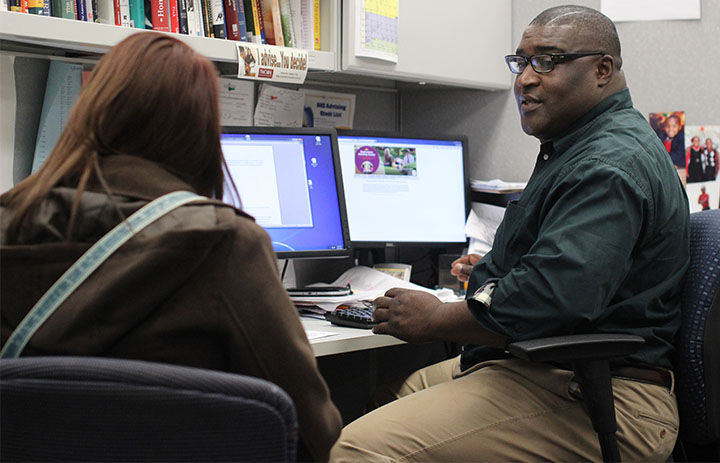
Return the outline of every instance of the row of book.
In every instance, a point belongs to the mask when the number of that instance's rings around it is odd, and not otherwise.
[[[179,33],[193,36],[217,38],[314,50],[320,50],[320,0],[7,0],[7,10],[129,27]]]

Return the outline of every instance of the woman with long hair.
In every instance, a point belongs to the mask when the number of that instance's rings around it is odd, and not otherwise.
[[[296,404],[301,440],[312,458],[325,459],[340,430],[341,420],[318,369],[299,318],[280,281],[270,239],[249,215],[221,201],[227,188],[237,197],[234,185],[225,183],[225,164],[220,145],[218,83],[215,66],[184,43],[168,35],[150,32],[132,35],[111,49],[98,63],[84,88],[54,149],[40,169],[0,197],[0,335],[3,344],[41,296],[98,239],[150,201],[172,191],[186,190],[209,198],[184,205],[161,217],[120,247],[64,301],[31,338],[22,355],[84,355],[149,360],[246,374],[268,379],[286,390]]]

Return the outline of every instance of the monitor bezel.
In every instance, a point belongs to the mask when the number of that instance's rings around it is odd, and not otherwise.
[[[321,135],[330,136],[334,171],[336,184],[336,192],[338,196],[338,204],[340,215],[343,244],[343,249],[284,251],[275,251],[276,257],[280,259],[311,258],[346,258],[352,255],[352,250],[349,238],[349,231],[345,204],[344,189],[340,167],[339,149],[336,130],[332,128],[267,127],[251,126],[226,126],[221,126],[221,134],[242,134],[297,135],[301,136],[308,135]]]
[[[468,139],[466,135],[447,134],[437,135],[427,134],[405,133],[386,131],[362,130],[337,130],[338,137],[345,136],[351,137],[355,136],[362,137],[387,138],[413,139],[420,140],[459,141],[462,143],[462,152],[463,182],[465,217],[467,218],[471,207],[470,198],[470,181],[467,173],[469,156],[468,149]],[[465,247],[468,241],[467,238],[461,242],[431,242],[409,241],[353,241],[350,235],[348,226],[348,235],[349,243],[352,248],[406,247],[431,247],[435,248],[448,247]]]

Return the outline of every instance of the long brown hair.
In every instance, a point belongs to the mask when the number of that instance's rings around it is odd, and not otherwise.
[[[189,184],[200,194],[221,199],[223,194],[225,164],[220,145],[220,136],[217,75],[214,66],[204,57],[176,38],[155,32],[133,34],[115,46],[99,61],[70,114],[67,125],[50,155],[40,169],[2,196],[2,202],[14,212],[7,231],[8,240],[14,240],[25,217],[59,182],[71,179],[70,183],[77,186],[77,192],[71,211],[69,229],[73,228],[81,194],[93,176],[109,191],[100,172],[98,157],[129,154],[157,162]]]

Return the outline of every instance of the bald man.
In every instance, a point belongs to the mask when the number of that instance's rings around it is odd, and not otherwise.
[[[643,116],[634,109],[623,73],[620,45],[614,24],[602,14],[586,7],[564,6],[543,11],[525,30],[515,53],[505,59],[515,77],[514,91],[523,131],[541,141],[535,169],[520,199],[509,204],[491,251],[475,264],[470,275],[467,301],[443,304],[430,294],[393,288],[376,301],[374,332],[389,334],[409,342],[450,341],[464,344],[462,355],[418,371],[377,396],[381,406],[347,426],[331,453],[331,461],[600,461],[600,448],[569,365],[532,364],[508,357],[504,349],[509,342],[542,337],[584,333],[619,333],[640,335],[647,341],[638,353],[612,364],[619,446],[623,459],[631,461],[664,461],[673,448],[678,428],[677,404],[672,388],[671,356],[673,339],[680,325],[680,285],[689,261],[687,198],[665,149]]]

